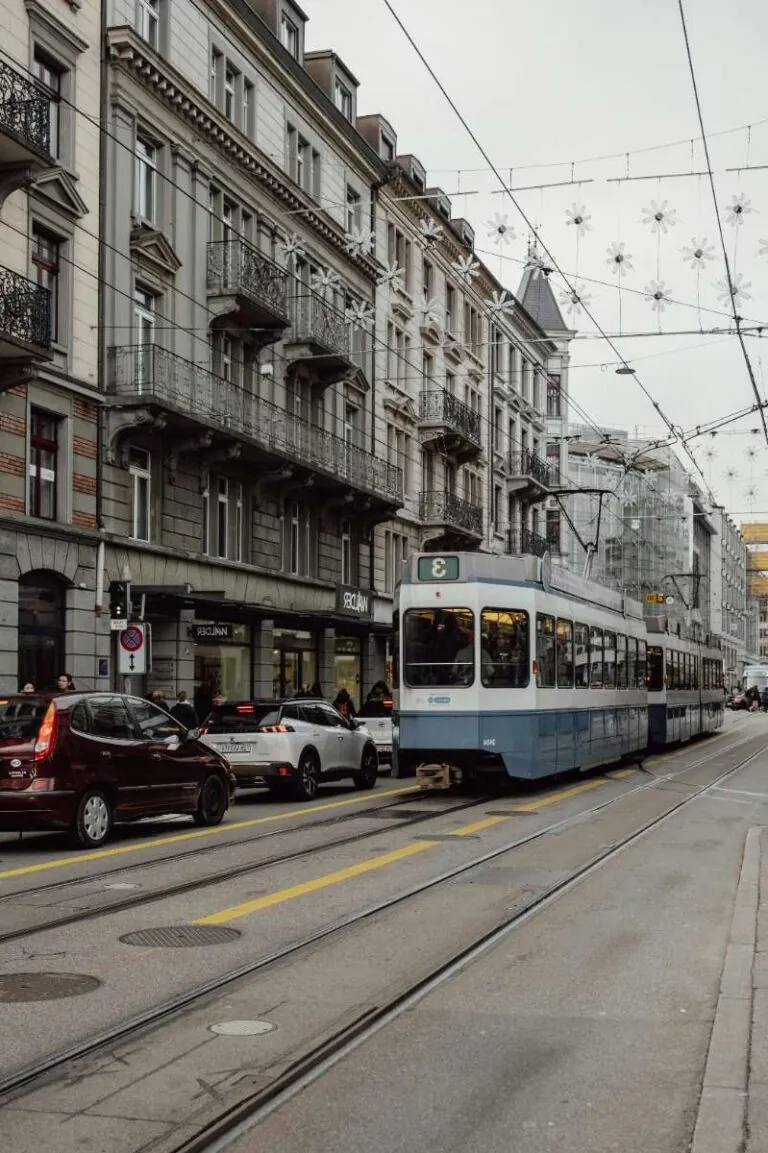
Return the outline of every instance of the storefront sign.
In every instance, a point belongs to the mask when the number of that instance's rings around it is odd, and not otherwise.
[[[337,589],[336,596],[336,608],[337,612],[360,618],[371,619],[373,598],[370,591],[352,587],[340,585]]]
[[[206,641],[219,641],[224,640],[229,641],[234,639],[234,625],[230,623],[211,623],[209,624],[197,624],[191,627],[190,634],[192,639],[199,642]]]

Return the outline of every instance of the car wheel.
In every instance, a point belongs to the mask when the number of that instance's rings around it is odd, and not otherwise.
[[[84,848],[98,848],[108,839],[113,823],[112,805],[105,793],[98,789],[90,789],[80,798],[71,832],[73,838],[77,845]]]
[[[369,746],[364,749],[362,757],[360,770],[354,775],[353,780],[355,787],[361,790],[366,790],[373,789],[376,784],[378,773],[378,761],[375,749]]]
[[[316,756],[313,752],[308,751],[303,753],[300,759],[297,774],[292,783],[292,792],[297,799],[308,801],[315,798],[318,790],[320,773],[319,766]]]
[[[193,818],[195,824],[204,827],[209,827],[219,825],[223,819],[228,807],[228,793],[223,781],[217,774],[211,773],[204,781],[200,791],[197,808]]]

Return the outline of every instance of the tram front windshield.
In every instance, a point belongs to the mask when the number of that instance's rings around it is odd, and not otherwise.
[[[472,684],[474,677],[474,614],[467,608],[448,608],[432,609],[408,609],[403,618],[403,676],[406,684],[413,687],[460,685]]]

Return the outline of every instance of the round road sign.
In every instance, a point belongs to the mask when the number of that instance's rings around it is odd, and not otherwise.
[[[135,626],[129,626],[120,633],[120,644],[123,649],[130,653],[136,653],[142,648],[144,641],[144,637],[143,630]]]

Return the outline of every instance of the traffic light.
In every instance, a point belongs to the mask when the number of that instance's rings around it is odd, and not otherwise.
[[[127,620],[129,613],[129,589],[128,582],[122,581],[114,581],[110,583],[109,596],[109,615],[111,619],[116,619]]]

